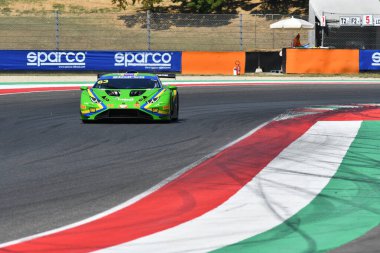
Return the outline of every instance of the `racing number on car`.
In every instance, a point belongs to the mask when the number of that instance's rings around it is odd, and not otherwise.
[[[100,80],[96,83],[100,84],[104,84],[108,83],[109,80]]]

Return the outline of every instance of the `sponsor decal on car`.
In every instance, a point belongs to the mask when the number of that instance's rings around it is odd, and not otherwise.
[[[102,96],[102,100],[103,99],[108,102],[109,100],[106,96]]]
[[[122,75],[118,76],[113,76],[112,79],[148,79],[144,76],[128,75]]]
[[[118,98],[117,100],[121,101],[130,102],[134,100],[133,98]]]

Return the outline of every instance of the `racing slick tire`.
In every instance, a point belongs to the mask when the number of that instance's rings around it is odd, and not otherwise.
[[[173,103],[171,109],[172,107],[171,114],[171,120],[174,121],[178,121],[179,113],[179,95],[177,92],[177,95]]]
[[[83,119],[81,120],[83,124],[88,124],[92,123],[92,121]]]

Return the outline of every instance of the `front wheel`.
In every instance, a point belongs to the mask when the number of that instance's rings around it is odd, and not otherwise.
[[[87,124],[94,123],[92,122],[94,121],[83,119],[81,120],[83,124]]]
[[[172,103],[171,116],[171,120],[173,121],[177,121],[179,116],[179,96],[178,91],[176,97]]]

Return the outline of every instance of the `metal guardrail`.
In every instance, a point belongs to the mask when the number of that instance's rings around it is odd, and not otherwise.
[[[61,13],[56,11],[43,14],[13,16],[7,15],[0,15],[0,49],[67,50],[167,50],[190,51],[242,51],[279,49],[290,45],[292,39],[298,31],[278,30],[269,30],[269,24],[290,16],[272,14],[268,15],[250,14],[175,14],[146,12],[131,15],[123,13],[83,14],[75,14]],[[307,43],[307,31],[301,31],[301,43]]]

